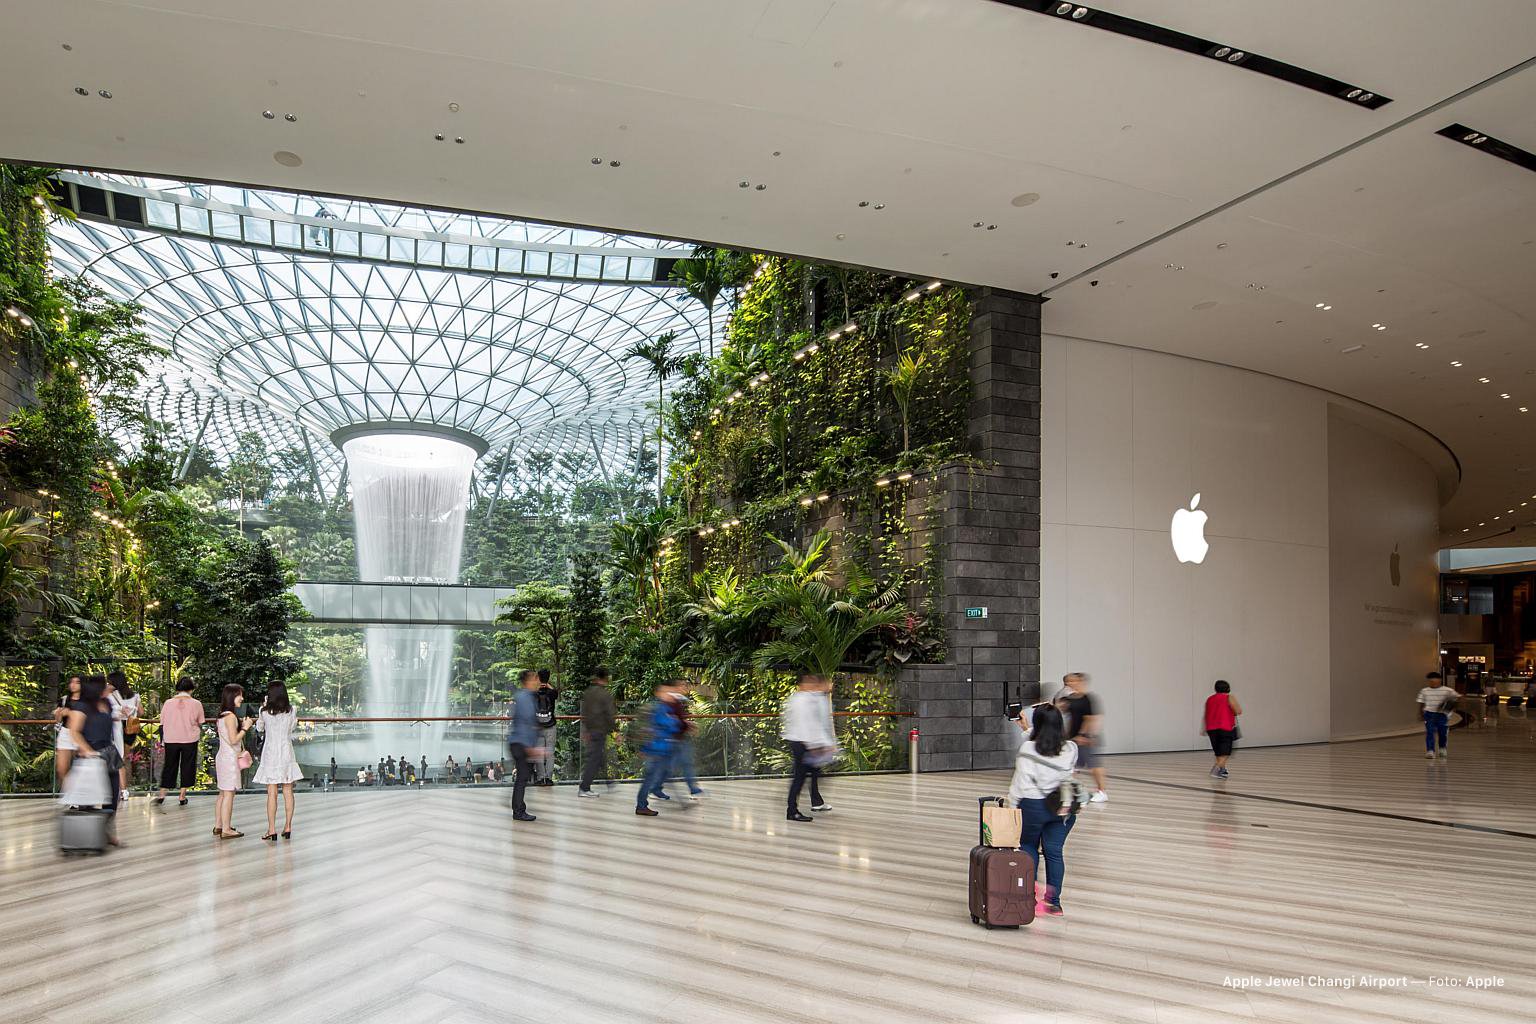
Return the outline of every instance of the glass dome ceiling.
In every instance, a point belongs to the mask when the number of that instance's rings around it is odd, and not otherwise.
[[[685,243],[349,200],[126,177],[67,173],[58,176],[81,219],[52,228],[55,262],[66,273],[85,275],[115,296],[142,304],[146,330],[172,353],[144,395],[148,413],[223,455],[246,430],[261,433],[272,447],[306,448],[316,471],[335,487],[340,465],[331,433],[361,423],[418,424],[466,431],[485,443],[493,459],[508,452],[577,451],[620,465],[654,423],[654,381],[625,352],[636,343],[672,330],[680,353],[706,349],[706,312],[683,291],[667,282],[671,263],[692,251]]]

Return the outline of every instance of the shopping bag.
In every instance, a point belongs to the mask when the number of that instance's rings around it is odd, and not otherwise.
[[[1018,808],[1008,806],[1003,797],[984,801],[981,806],[981,845],[993,847],[1014,848],[1020,845],[1022,830],[1022,814]]]

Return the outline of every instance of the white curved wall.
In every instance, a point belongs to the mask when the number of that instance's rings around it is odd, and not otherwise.
[[[1416,678],[1436,663],[1435,605],[1438,493],[1430,463],[1401,445],[1402,424],[1321,391],[1256,373],[1149,351],[1046,335],[1042,347],[1041,677],[1048,696],[1067,670],[1090,671],[1105,705],[1108,750],[1161,750],[1199,747],[1198,714],[1215,678],[1228,678],[1243,701],[1245,743],[1305,743],[1411,725]],[[1202,564],[1179,563],[1168,536],[1172,515],[1199,492],[1210,548]],[[1399,584],[1393,585],[1389,560],[1395,544],[1400,560]]]

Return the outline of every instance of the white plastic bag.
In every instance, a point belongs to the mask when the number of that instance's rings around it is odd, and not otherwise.
[[[76,756],[65,779],[60,796],[60,801],[64,806],[81,807],[105,806],[111,803],[111,789],[105,762],[99,757],[88,758]]]

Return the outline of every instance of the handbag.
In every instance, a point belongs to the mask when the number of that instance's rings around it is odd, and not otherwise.
[[[1056,789],[1045,796],[1046,807],[1053,813],[1060,814],[1065,806],[1067,815],[1075,815],[1085,806],[1092,806],[1090,799],[1091,793],[1086,785],[1077,781],[1074,766],[1073,774],[1063,781]],[[1043,758],[1020,749],[1018,754],[1059,771],[1060,767]]]
[[[127,718],[124,723],[124,732],[125,736],[135,736],[139,734],[141,730],[140,716],[136,713]]]
[[[252,766],[254,759],[251,753],[247,750],[242,750],[237,758],[237,767],[242,770],[248,769]]]

